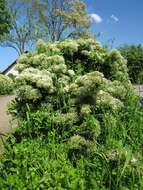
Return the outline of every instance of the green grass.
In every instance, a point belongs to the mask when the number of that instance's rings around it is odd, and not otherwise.
[[[82,128],[85,130],[82,135],[85,135],[93,141],[83,141],[81,138],[79,142],[69,141],[70,135],[76,134],[77,136],[80,131],[75,126],[71,126],[69,134],[67,136],[67,126],[58,126],[63,128],[62,133],[59,134],[59,129],[56,129],[46,114],[46,121],[44,112],[45,108],[36,112],[31,112],[29,107],[27,107],[26,118],[21,122],[21,126],[14,135],[9,136],[5,145],[5,152],[0,161],[0,190],[12,189],[16,190],[27,189],[51,189],[60,190],[67,189],[80,190],[78,189],[87,190],[143,190],[143,154],[142,150],[143,144],[143,109],[140,107],[139,100],[135,95],[128,95],[123,109],[119,112],[108,112],[102,109],[102,113],[96,115],[101,124],[101,131],[97,130],[93,130],[99,135],[93,135],[91,131],[96,126],[92,117],[89,117],[86,121],[88,128]],[[97,140],[92,139],[92,138],[96,136]]]

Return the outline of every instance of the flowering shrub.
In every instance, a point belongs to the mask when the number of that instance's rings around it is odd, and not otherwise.
[[[40,40],[34,53],[23,54],[18,61],[17,68],[21,74],[15,78],[18,86],[16,101],[8,107],[12,110],[16,110],[11,113],[20,115],[20,128],[18,128],[15,135],[17,143],[10,141],[11,149],[7,152],[6,157],[0,166],[4,172],[1,172],[0,179],[3,188],[9,188],[9,184],[20,185],[22,189],[29,187],[29,180],[32,187],[45,189],[49,188],[68,189],[143,189],[143,169],[142,165],[143,159],[142,151],[143,143],[143,130],[142,123],[143,113],[139,104],[138,98],[133,93],[131,84],[128,77],[126,62],[118,51],[114,50],[107,52],[99,43],[92,39],[78,39],[78,40],[59,42],[52,44],[46,44]],[[11,162],[8,160],[11,154]],[[43,157],[46,161],[41,161]],[[17,171],[22,171],[18,175]]]
[[[48,109],[45,110],[48,114],[43,114],[43,117],[47,124],[51,121],[55,129],[61,136],[63,126],[66,126],[65,130],[67,131],[66,137],[71,138],[68,143],[73,142],[73,139],[79,140],[84,143],[86,140],[88,145],[94,143],[101,134],[101,127],[102,116],[98,116],[103,114],[103,109],[110,113],[111,116],[113,112],[123,109],[127,93],[131,89],[130,82],[128,78],[126,62],[117,50],[109,52],[102,48],[101,44],[93,39],[77,39],[79,40],[74,40],[59,42],[52,44],[45,44],[43,41],[39,40],[37,44],[36,51],[32,53],[23,54],[18,60],[17,69],[20,73],[16,80],[19,87],[17,91],[17,99],[16,106],[24,108],[28,102],[32,110],[32,106],[37,109],[44,103],[47,104]],[[77,61],[83,69],[83,74],[79,75],[77,68]],[[73,150],[74,146],[70,146]],[[71,136],[76,135],[75,138]],[[21,109],[22,112],[25,109]],[[37,116],[39,115],[39,111]]]
[[[0,95],[4,95],[12,93],[12,92],[14,88],[14,84],[12,79],[8,77],[1,74],[0,75]]]

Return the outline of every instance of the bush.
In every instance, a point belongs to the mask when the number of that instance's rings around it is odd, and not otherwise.
[[[76,132],[78,136],[77,128],[81,128],[82,130],[87,129],[89,124],[85,122],[87,118],[94,118],[92,124],[99,123],[98,126],[102,123],[103,109],[111,113],[115,111],[118,112],[124,108],[125,99],[127,95],[132,89],[128,76],[126,62],[117,50],[107,52],[99,43],[92,39],[78,39],[78,40],[58,42],[53,44],[46,44],[40,40],[37,44],[36,51],[33,53],[23,54],[18,61],[17,68],[20,74],[16,79],[18,87],[15,105],[18,114],[24,117],[26,116],[27,104],[29,104],[29,110],[36,115],[31,115],[32,119],[31,123],[31,127],[35,125],[34,117],[39,118],[41,113],[42,119],[47,123],[43,126],[49,130],[53,127],[57,131],[57,135],[62,136],[62,130],[68,134],[63,138],[70,138]],[[77,61],[84,72],[79,74],[79,70],[77,70]],[[43,103],[47,106],[46,110],[40,110]],[[91,140],[86,133],[85,136],[81,136],[87,140]],[[91,133],[95,134],[94,127],[90,127],[94,130]],[[48,127],[50,122],[52,123],[52,127]],[[92,141],[96,140],[93,136]],[[99,113],[101,118],[98,117]],[[41,127],[41,124],[37,125]]]
[[[133,45],[129,46],[126,45],[119,48],[120,51],[122,55],[126,60],[127,58],[127,64],[129,72],[130,79],[132,83],[137,84],[142,84],[143,82],[143,63],[142,65],[143,61],[143,48],[140,44],[137,46]]]
[[[46,131],[50,131],[54,128],[60,140],[68,139],[75,135],[80,135],[87,141],[95,141],[98,136],[96,133],[96,123],[100,131],[100,126],[102,123],[103,109],[112,114],[112,112],[118,112],[124,108],[125,101],[128,91],[132,91],[131,85],[128,78],[126,62],[117,50],[114,50],[110,52],[106,52],[99,43],[92,39],[78,39],[78,40],[58,42],[54,44],[50,44],[46,45],[43,41],[38,42],[36,50],[34,53],[23,54],[18,61],[17,68],[21,74],[16,79],[18,87],[15,105],[18,114],[27,119],[27,104],[29,104],[29,108],[32,113],[29,118],[30,120],[28,124],[33,131],[32,133],[39,131],[44,127]],[[79,73],[76,69],[76,65],[77,59],[84,71],[84,73],[79,75]],[[91,127],[91,133],[88,127],[89,123],[85,121],[89,118],[93,118],[91,123],[95,127]],[[41,111],[39,108],[43,105],[41,104],[46,104],[47,108]],[[40,117],[44,123],[40,123],[34,119]],[[37,126],[37,128],[33,130],[33,126]],[[84,135],[80,132],[85,130]],[[82,53],[86,51],[86,56]],[[91,61],[91,65],[89,64],[89,60]],[[92,133],[94,137],[90,137]],[[104,68],[107,68],[106,73]],[[88,68],[86,64],[90,65]],[[28,131],[24,133],[30,133]]]
[[[110,113],[114,117],[112,113],[116,112],[118,113],[124,109],[126,97],[129,92],[132,92],[132,88],[128,76],[126,62],[117,50],[107,52],[99,43],[92,39],[78,39],[78,40],[58,42],[53,44],[46,44],[41,41],[37,43],[36,51],[33,53],[23,54],[18,61],[17,68],[21,74],[16,79],[18,85],[17,96],[14,108],[16,109],[19,116],[21,113],[22,118],[27,119],[27,113],[28,115],[28,123],[21,126],[26,126],[23,131],[27,135],[34,135],[44,130],[46,134],[54,129],[59,140],[59,142],[63,140],[69,141],[74,135],[78,135],[89,144],[96,144],[103,120],[104,114],[103,110]],[[78,63],[84,72],[79,74],[76,63]],[[46,104],[46,108],[42,109],[42,104]],[[27,112],[27,104],[29,108]],[[91,65],[89,62],[90,59]]]
[[[1,74],[0,75],[0,95],[6,95],[12,93],[13,89],[14,89],[14,85],[13,80],[8,77]]]
[[[82,126],[76,126],[72,125],[69,129],[66,122],[62,125],[62,129],[55,125],[60,122],[57,119],[49,120],[49,113],[51,109],[44,104],[38,111],[31,113],[27,105],[27,117],[21,126],[13,136],[7,139],[6,151],[0,161],[0,185],[1,189],[7,189],[11,188],[20,189],[26,189],[30,188],[37,189],[79,189],[106,189],[104,190],[113,189],[143,189],[143,184],[142,180],[143,174],[143,170],[142,165],[143,161],[142,157],[143,135],[143,129],[142,125],[143,121],[143,111],[140,107],[139,102],[136,96],[130,94],[126,98],[126,103],[122,111],[112,113],[102,110],[102,122],[100,121],[101,115],[97,113],[96,119],[92,116],[85,118]],[[42,131],[46,128],[48,132]],[[16,135],[20,135],[20,139]],[[37,136],[33,135],[34,132]]]
[[[78,39],[78,40],[58,42],[53,44],[46,44],[41,41],[37,43],[37,47],[34,53],[23,54],[18,61],[17,68],[20,74],[16,79],[19,88],[17,92],[17,104],[24,106],[32,101],[32,106],[36,105],[40,106],[41,102],[45,102],[53,106],[55,111],[60,108],[57,106],[63,107],[65,100],[66,104],[70,96],[71,101],[76,103],[71,103],[73,108],[77,106],[74,104],[89,104],[88,99],[93,100],[91,106],[94,106],[95,108],[100,107],[100,103],[101,104],[108,107],[113,110],[116,107],[122,107],[124,99],[127,93],[127,91],[131,90],[131,87],[127,71],[126,61],[124,59],[116,49],[108,53],[99,43],[92,39]],[[87,99],[87,102],[84,102],[84,99]],[[80,102],[77,103],[78,99]]]
[[[9,184],[17,186],[19,181],[21,184],[21,188],[66,189],[112,189],[143,189],[142,176],[142,163],[143,129],[142,125],[143,111],[140,106],[138,97],[133,93],[132,87],[128,75],[126,62],[117,50],[109,52],[105,51],[98,42],[91,39],[84,40],[80,39],[79,40],[59,42],[52,44],[46,44],[40,41],[38,44],[35,52],[22,55],[18,61],[17,69],[19,69],[20,74],[16,79],[18,87],[16,101],[10,105],[9,110],[19,118],[20,126],[14,135],[16,139],[14,143],[10,140],[8,144],[9,151],[5,154],[4,159],[1,164],[3,169],[7,173],[1,172],[2,179],[1,186],[4,188],[10,188]],[[7,168],[5,161],[9,156],[12,160]],[[21,161],[24,158],[26,165],[21,165]],[[12,167],[13,174],[9,172]],[[32,186],[28,185],[30,180]],[[18,168],[14,171],[13,168]]]

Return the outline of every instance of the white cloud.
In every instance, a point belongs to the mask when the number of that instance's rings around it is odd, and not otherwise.
[[[112,14],[110,18],[114,20],[115,23],[119,22],[119,18]]]
[[[92,19],[96,22],[94,23],[101,23],[102,22],[102,18],[97,14],[93,13],[88,15],[92,18],[90,19]]]

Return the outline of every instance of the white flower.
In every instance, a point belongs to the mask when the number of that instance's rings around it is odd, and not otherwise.
[[[32,87],[33,86],[28,85],[24,85],[20,87],[17,91],[17,95],[20,99],[25,100],[29,100],[34,102],[35,101],[41,98],[42,96],[39,90]]]
[[[71,76],[71,77],[75,75],[75,72],[73,70],[69,70],[67,71],[69,76]]]
[[[29,62],[28,54],[25,53],[21,55],[18,59],[17,63],[20,64],[28,64]]]
[[[68,93],[69,91],[69,85],[68,85],[64,87],[63,86],[63,91],[64,93]]]
[[[92,51],[82,50],[81,53],[82,54],[85,56],[90,56],[91,52]]]
[[[85,117],[86,116],[90,115],[91,113],[90,105],[86,104],[83,104],[80,111],[81,111],[81,115]]]
[[[49,47],[48,47],[52,53],[53,54],[59,54],[60,53],[60,49],[56,46],[58,45],[54,43],[53,44],[49,44]]]
[[[54,115],[54,120],[55,124],[69,124],[73,125],[75,123],[79,121],[79,118],[76,112],[72,112],[74,113],[68,113],[64,114],[60,113],[57,113],[55,117]]]
[[[123,103],[119,100],[116,98],[112,97],[109,93],[105,92],[102,90],[101,90],[97,93],[96,102],[97,106],[107,106],[113,109],[114,110],[118,109],[122,107],[123,107]]]
[[[68,76],[64,75],[58,79],[58,83],[62,85],[64,87],[68,85],[69,85],[70,79]]]
[[[50,55],[47,59],[48,61],[51,65],[54,64],[65,64],[65,61],[63,56],[55,55],[51,56]]]
[[[59,44],[59,48],[60,48],[62,52],[67,54],[74,55],[72,54],[78,51],[78,46],[77,42],[72,40],[73,41],[67,40],[64,41]]]
[[[67,72],[67,66],[64,64],[61,64],[57,65],[53,65],[51,68],[53,71],[54,72],[57,74],[63,74]]]
[[[49,64],[48,63],[47,56],[43,53],[33,56],[32,63],[33,66],[41,67],[41,66]]]
[[[37,69],[31,68],[27,68],[29,69],[25,69],[16,79],[19,81],[26,81],[27,84],[33,84],[37,86],[35,87],[42,89],[42,88],[46,90],[47,90],[47,92],[52,88],[53,90],[54,86],[53,88],[53,82],[51,73],[48,71],[44,71],[46,70],[41,71]]]
[[[14,87],[14,84],[11,78],[7,76],[0,74],[0,95],[3,95],[11,93]]]
[[[137,160],[134,156],[131,161],[131,164],[134,166],[136,166]]]
[[[15,68],[18,72],[21,72],[28,67],[26,64],[17,64]]]
[[[45,42],[41,39],[39,39],[36,45],[36,51],[37,49],[38,53],[42,53],[46,52],[47,46]]]

